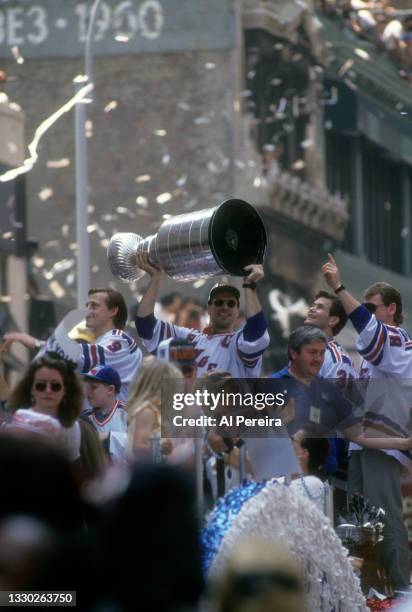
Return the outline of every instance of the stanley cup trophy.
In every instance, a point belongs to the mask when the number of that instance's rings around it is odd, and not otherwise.
[[[235,276],[245,276],[244,267],[250,264],[263,263],[267,244],[266,232],[261,218],[255,209],[248,203],[239,199],[229,199],[214,208],[175,216],[164,221],[156,234],[145,238],[133,233],[117,233],[111,238],[107,252],[109,267],[115,276],[125,281],[136,281],[145,273],[137,267],[135,257],[136,253],[147,253],[150,263],[164,270],[170,278],[181,281],[187,281],[219,275],[223,273]]]

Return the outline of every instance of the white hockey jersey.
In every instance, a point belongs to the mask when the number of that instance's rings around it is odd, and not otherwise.
[[[148,351],[154,353],[161,341],[173,337],[186,339],[194,344],[196,351],[197,376],[201,378],[204,374],[217,370],[228,371],[234,378],[251,378],[260,376],[262,363],[262,355],[269,344],[269,337],[266,323],[262,310],[247,321],[248,331],[253,333],[245,339],[244,332],[245,328],[231,333],[208,334],[195,330],[177,326],[157,319],[152,315],[142,318],[136,317],[136,328]]]
[[[124,408],[125,404],[119,400],[117,400],[108,414],[103,417],[99,416],[99,413],[94,409],[89,418],[99,433],[120,432],[126,433],[128,427],[127,420],[127,413]]]
[[[364,379],[371,379],[367,387],[364,425],[373,427],[390,435],[410,436],[410,409],[412,405],[412,342],[408,333],[402,328],[389,325],[380,322],[362,304],[349,316],[358,333],[357,348],[363,359],[360,371],[360,377]],[[389,450],[384,452],[391,455],[408,467],[412,467],[412,455],[410,451],[395,451]]]
[[[87,373],[97,365],[105,365],[110,366],[118,371],[121,381],[121,387],[119,395],[119,399],[123,402],[127,402],[130,385],[136,374],[142,360],[142,352],[132,337],[122,330],[118,329],[113,329],[96,339],[95,343],[91,344],[84,342],[81,343],[82,350],[78,358],[78,370],[82,373]]]
[[[323,378],[341,379],[345,381],[349,379],[355,379],[359,377],[358,373],[351,358],[339,343],[334,338],[330,338],[328,342],[323,365],[318,374]]]

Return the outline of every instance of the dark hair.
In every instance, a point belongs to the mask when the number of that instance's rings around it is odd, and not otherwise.
[[[178,292],[172,292],[168,294],[167,294],[161,298],[160,299],[160,303],[163,307],[171,305],[175,300],[177,298],[183,299],[180,293]]]
[[[299,444],[308,451],[309,460],[308,461],[308,467],[310,474],[315,475],[319,477],[320,470],[323,465],[324,464],[329,453],[329,444],[327,438],[321,436],[317,427],[311,423],[306,423],[299,429],[303,434]]]
[[[2,495],[0,507],[0,523],[5,517],[20,514],[31,515],[58,529],[66,530],[72,527],[82,527],[84,518],[84,507],[74,469],[61,449],[57,448],[52,442],[40,436],[33,437],[16,435],[5,432],[0,432],[0,464],[2,468],[0,474],[0,490],[8,493]]]
[[[29,367],[24,376],[15,387],[7,401],[7,406],[13,413],[20,408],[29,407],[32,403],[31,395],[35,373],[42,367],[57,370],[61,375],[63,379],[65,392],[62,400],[58,408],[57,418],[63,427],[71,427],[81,413],[83,402],[83,394],[81,385],[72,364],[60,358],[55,357],[50,354],[46,355],[32,362]]]
[[[106,293],[106,304],[109,309],[117,308],[117,312],[113,319],[114,326],[118,329],[123,329],[126,325],[127,320],[128,316],[128,312],[126,303],[121,293],[111,288],[95,288],[88,291],[88,296],[98,293]]]
[[[367,288],[364,294],[365,301],[374,296],[375,295],[380,295],[385,306],[388,306],[394,302],[396,306],[396,311],[393,318],[396,325],[401,325],[404,319],[402,312],[403,309],[402,304],[402,300],[400,292],[389,284],[384,282],[377,282]]]
[[[297,328],[293,331],[289,337],[288,344],[288,357],[291,358],[291,351],[299,353],[302,346],[309,344],[313,342],[323,341],[326,345],[328,341],[326,336],[323,331],[316,327],[308,325],[304,325]]]
[[[347,315],[342,304],[336,295],[323,290],[321,290],[315,295],[315,299],[321,298],[325,298],[330,300],[331,304],[329,312],[329,316],[334,316],[339,318],[339,322],[335,324],[332,328],[333,335],[338,335],[345,326],[348,319]]]

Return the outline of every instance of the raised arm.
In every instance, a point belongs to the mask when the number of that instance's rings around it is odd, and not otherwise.
[[[153,314],[155,305],[158,295],[161,281],[162,271],[158,268],[149,263],[147,254],[136,254],[136,263],[138,267],[148,273],[150,277],[150,282],[139,304],[137,311],[137,316],[142,318]]]
[[[327,283],[331,287],[334,292],[342,286],[342,283],[339,269],[336,262],[331,254],[328,254],[328,262],[323,265],[321,269]],[[346,313],[349,315],[361,305],[349,292],[345,287],[337,292],[336,294],[344,308]]]
[[[244,268],[249,274],[243,279],[243,285],[251,285],[251,287],[244,287],[245,315],[248,320],[262,310],[262,307],[259,301],[255,287],[256,283],[264,278],[263,266],[259,264],[251,264]]]

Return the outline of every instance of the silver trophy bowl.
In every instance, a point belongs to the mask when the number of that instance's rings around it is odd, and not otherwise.
[[[250,264],[263,264],[267,245],[267,237],[263,221],[253,206],[243,200],[231,199],[213,208],[172,217],[163,222],[156,234],[145,238],[133,233],[117,233],[111,238],[107,253],[109,266],[114,276],[128,282],[137,280],[145,273],[136,266],[135,253],[147,253],[150,263],[163,269],[170,278],[182,281],[190,281],[202,278],[207,278],[224,273],[234,276],[245,276],[244,267]]]

